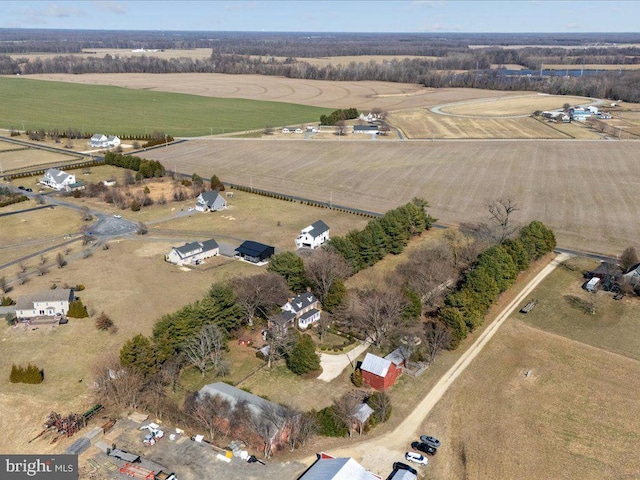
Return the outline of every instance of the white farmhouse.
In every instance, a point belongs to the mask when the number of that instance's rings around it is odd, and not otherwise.
[[[197,198],[196,206],[195,209],[201,212],[205,212],[221,210],[226,208],[227,204],[226,200],[222,196],[217,190],[212,190],[210,191],[202,192]]]
[[[45,173],[44,177],[40,181],[40,183],[56,190],[64,190],[68,186],[76,183],[76,179],[75,175],[66,173],[66,172],[53,168],[49,168]]]
[[[304,330],[310,325],[320,320],[320,303],[316,297],[310,292],[305,292],[291,299],[284,305],[281,308],[284,314],[288,312],[294,315],[300,329]]]
[[[116,136],[107,136],[103,134],[94,134],[91,138],[89,144],[91,147],[98,148],[113,148],[118,146],[121,144],[121,140]]]
[[[321,220],[319,220],[314,223],[304,228],[296,239],[295,242],[297,248],[309,248],[314,249],[320,246],[329,240],[329,227]]]
[[[219,255],[219,246],[214,239],[212,239],[202,242],[191,242],[179,247],[173,247],[169,254],[166,255],[165,260],[170,263],[177,265],[197,265],[204,259]]]
[[[66,315],[69,309],[70,302],[73,301],[73,290],[69,289],[55,289],[41,292],[30,296],[19,297],[16,306],[16,316],[19,320],[23,321],[38,317],[54,317],[58,315]]]

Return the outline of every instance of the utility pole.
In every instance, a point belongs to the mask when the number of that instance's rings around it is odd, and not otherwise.
[[[329,207],[330,209],[334,208],[332,206],[332,190],[330,193],[330,200]]]

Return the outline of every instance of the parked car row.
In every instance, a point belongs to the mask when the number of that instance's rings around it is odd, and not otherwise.
[[[405,459],[409,462],[415,463],[419,465],[428,465],[428,459],[423,453],[430,456],[436,455],[439,447],[441,446],[441,441],[432,436],[422,435],[419,441],[411,442],[411,448],[422,453],[418,453],[414,451],[409,451],[405,453]],[[404,465],[409,469],[417,476],[416,471],[404,464],[400,464],[400,461],[393,465],[395,470],[397,464]]]

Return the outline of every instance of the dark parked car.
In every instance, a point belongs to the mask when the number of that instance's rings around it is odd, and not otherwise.
[[[394,471],[401,470],[406,470],[412,473],[417,476],[417,472],[415,469],[408,465],[404,463],[400,462],[395,462],[393,465],[393,469]]]
[[[411,445],[412,448],[419,451],[432,456],[436,454],[437,452],[437,448],[435,448],[423,442],[413,442]]]
[[[441,446],[441,442],[436,437],[423,435],[420,437],[420,441],[432,447],[437,449]]]
[[[26,188],[25,191],[28,192],[33,192],[32,188]]]
[[[25,187],[21,185],[21,186],[18,187],[19,190],[25,190]]]

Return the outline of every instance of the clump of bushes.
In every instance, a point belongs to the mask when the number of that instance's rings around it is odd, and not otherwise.
[[[69,305],[69,309],[67,315],[68,317],[79,318],[85,318],[89,316],[88,313],[87,308],[83,305],[81,299],[76,299],[78,300],[72,301]]]
[[[44,371],[36,366],[31,364],[29,364],[25,367],[18,366],[13,363],[9,379],[11,383],[16,383],[39,384],[43,382],[44,378]]]
[[[114,325],[113,321],[103,312],[101,312],[101,314],[97,317],[95,322],[97,330],[106,331],[112,328]]]

